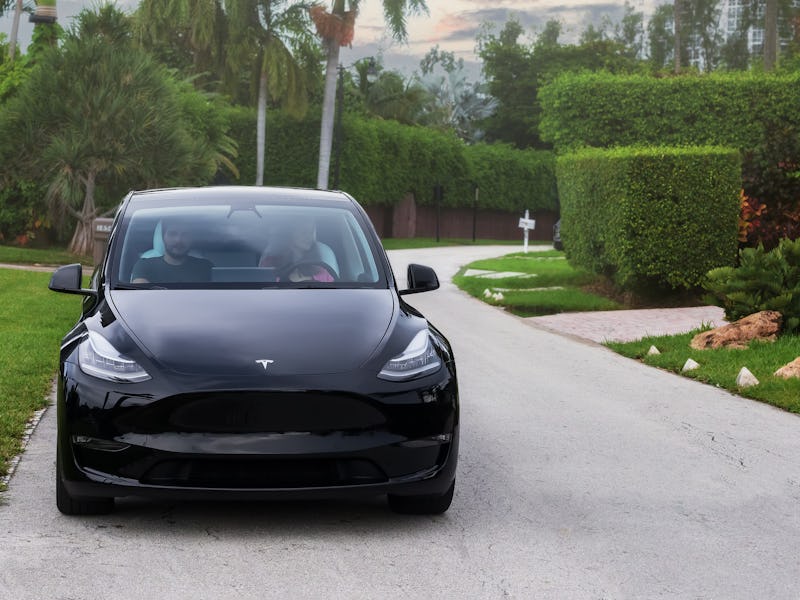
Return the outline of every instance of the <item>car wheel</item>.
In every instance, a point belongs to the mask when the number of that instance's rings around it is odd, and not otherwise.
[[[75,498],[70,496],[63,481],[60,456],[57,456],[56,469],[56,502],[58,510],[65,515],[92,515],[107,514],[113,511],[114,507],[114,498],[96,498],[92,497],[82,498]]]
[[[441,495],[431,495],[409,496],[389,495],[388,498],[389,507],[395,512],[402,514],[441,514],[447,511],[451,504],[454,493],[455,481],[453,481],[448,491]]]

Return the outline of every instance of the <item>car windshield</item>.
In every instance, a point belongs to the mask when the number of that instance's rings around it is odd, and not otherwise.
[[[120,218],[111,243],[110,259],[107,269],[112,287],[119,289],[186,288],[386,288],[387,280],[376,254],[378,242],[359,211],[348,201],[320,201],[304,203],[295,197],[279,200],[253,201],[253,196],[209,198],[187,203],[186,197],[173,198],[145,194],[133,196]]]

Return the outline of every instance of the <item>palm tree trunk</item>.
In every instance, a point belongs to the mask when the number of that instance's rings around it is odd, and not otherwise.
[[[95,171],[90,171],[87,176],[84,182],[85,186],[85,193],[83,207],[73,236],[68,248],[68,251],[74,254],[84,256],[92,254],[93,234],[92,224],[97,213],[94,199],[96,176]]]
[[[266,70],[262,67],[259,84],[257,123],[257,162],[256,185],[262,187],[264,176],[265,148],[266,118],[267,80],[267,75]]]
[[[334,40],[330,40],[327,45],[328,49],[323,106],[321,123],[319,160],[317,184],[317,189],[327,189],[329,175],[335,110],[337,74],[340,50],[339,44]]]
[[[16,48],[18,36],[19,21],[22,10],[22,0],[16,0],[14,14],[9,44],[9,61],[13,64],[15,57]]]

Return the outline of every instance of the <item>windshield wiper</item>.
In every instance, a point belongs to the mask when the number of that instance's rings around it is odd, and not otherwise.
[[[130,284],[118,283],[111,289],[116,290],[140,290],[144,289],[157,290],[164,290],[169,288],[161,286],[150,284]]]

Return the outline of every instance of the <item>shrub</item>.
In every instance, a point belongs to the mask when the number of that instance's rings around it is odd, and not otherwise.
[[[706,301],[724,308],[726,318],[732,321],[763,310],[774,310],[782,313],[784,324],[784,331],[796,331],[800,322],[800,240],[782,239],[774,250],[766,250],[763,245],[753,248],[742,248],[739,253],[739,267],[728,266],[712,269],[703,283],[704,288],[708,293]]]
[[[736,255],[740,198],[740,158],[735,150],[716,147],[689,148],[644,148],[588,149],[560,157],[557,162],[558,187],[561,200],[561,235],[568,258],[574,265],[611,277],[624,289],[639,290],[655,286],[690,289],[698,285],[711,268],[733,264]]]
[[[32,243],[49,241],[51,224],[48,215],[48,208],[45,199],[45,187],[31,182],[20,181],[12,185],[0,188],[0,243],[7,244],[28,245]]]

